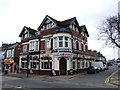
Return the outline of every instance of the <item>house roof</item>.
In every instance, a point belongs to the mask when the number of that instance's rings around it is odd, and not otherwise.
[[[69,25],[70,25],[71,22],[76,19],[75,17],[62,21],[58,21],[55,19],[47,15],[46,16],[38,28],[38,30],[39,30],[47,19],[48,18],[50,18],[57,26],[61,27],[65,27]]]
[[[12,49],[16,47],[19,43],[20,42],[17,42],[12,44],[6,49]]]
[[[65,27],[70,25],[76,18],[75,17],[62,21],[58,21],[57,24],[58,26]]]
[[[20,37],[22,37],[23,32],[27,29],[30,34],[35,35],[35,32],[36,34],[37,30],[35,30],[29,27],[24,26],[19,36]]]
[[[89,34],[85,25],[83,25],[79,27],[81,28],[79,29],[83,30],[84,27],[85,32],[89,38]]]

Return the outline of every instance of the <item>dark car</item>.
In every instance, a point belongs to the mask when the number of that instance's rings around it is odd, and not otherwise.
[[[92,66],[87,69],[87,73],[90,74],[90,73],[94,74],[99,72],[99,69],[96,67]]]

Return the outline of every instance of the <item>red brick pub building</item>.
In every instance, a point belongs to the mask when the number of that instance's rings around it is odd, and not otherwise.
[[[24,26],[19,36],[21,39],[21,50],[19,58],[19,64],[21,71],[22,72],[26,72],[27,68],[27,55],[31,56],[29,63],[28,69],[33,71],[33,74],[36,74],[49,75],[52,69],[54,69],[57,75],[68,75],[70,74],[70,70],[72,70],[76,73],[78,73],[90,66],[92,61],[94,61],[95,56],[92,54],[88,52],[88,43],[87,39],[89,36],[87,29],[85,25],[80,26],[78,22],[77,21],[76,17],[62,21],[58,21],[47,15],[46,15],[39,27],[38,26],[37,30],[32,29],[29,27]]]

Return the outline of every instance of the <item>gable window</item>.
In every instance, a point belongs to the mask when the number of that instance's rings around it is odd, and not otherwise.
[[[23,40],[25,38],[27,38],[29,37],[29,33],[26,31],[25,30],[22,36]]]

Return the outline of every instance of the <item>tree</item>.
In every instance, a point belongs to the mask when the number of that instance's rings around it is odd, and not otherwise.
[[[104,20],[102,24],[99,28],[100,32],[99,36],[99,40],[105,40],[106,42],[104,43],[108,46],[116,47],[120,48],[120,15],[115,15],[117,16],[112,16],[105,19],[107,20]]]

